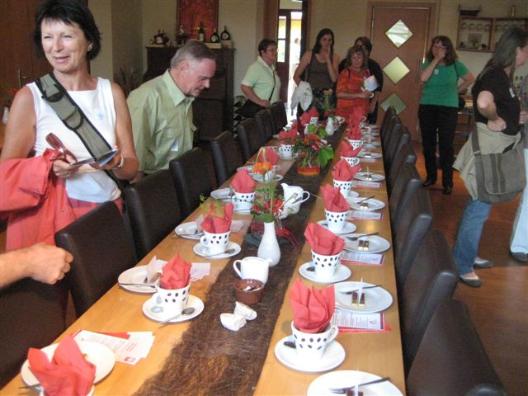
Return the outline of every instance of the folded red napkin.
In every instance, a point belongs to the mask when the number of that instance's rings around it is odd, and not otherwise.
[[[218,203],[212,202],[209,212],[205,217],[202,222],[201,226],[203,231],[210,233],[224,233],[229,231],[231,226],[233,211],[233,203],[228,203],[224,205],[220,208],[217,207]]]
[[[304,234],[305,237],[314,252],[318,254],[331,256],[339,254],[343,249],[345,244],[344,240],[333,233],[324,227],[316,223],[310,223],[306,228]]]
[[[244,193],[249,193],[254,192],[256,187],[256,183],[250,175],[247,169],[243,168],[236,173],[231,182],[231,187],[235,192]]]
[[[334,187],[329,184],[327,184],[321,187],[321,194],[323,198],[325,209],[329,211],[336,212],[346,212],[349,208],[349,204],[340,191],[339,187]]]
[[[301,115],[300,120],[300,121],[302,125],[307,125],[310,121],[312,117],[319,117],[319,114],[316,108],[315,107],[311,107],[308,111],[306,111]]]
[[[270,165],[274,165],[278,162],[279,158],[279,157],[277,153],[274,148],[268,146],[260,149],[258,153],[256,158],[256,162],[268,162],[272,164]]]
[[[364,108],[362,107],[355,106],[349,116],[349,121],[351,121],[353,125],[354,124],[358,124],[359,126],[360,121],[364,120],[366,117],[366,112]]]
[[[338,150],[338,155],[341,157],[355,157],[361,152],[362,148],[361,146],[355,149],[352,146],[347,140],[343,140],[340,144]]]
[[[298,278],[292,286],[290,293],[290,300],[293,312],[293,321],[296,328],[301,331],[309,333],[319,333],[325,331],[329,324],[334,313],[335,307],[334,285],[321,289],[309,288]]]
[[[334,166],[332,174],[334,180],[343,181],[349,181],[354,178],[355,174],[361,170],[361,166],[357,165],[352,167],[345,159],[340,159]]]
[[[164,289],[180,289],[185,287],[189,284],[190,278],[191,263],[187,262],[177,254],[177,255],[167,262],[163,268],[162,273],[160,279],[160,286]]]
[[[288,144],[292,144],[292,143],[296,138],[298,133],[297,128],[293,128],[288,131],[282,131],[279,133],[279,137],[278,137],[282,144],[282,141],[287,141],[284,143]]]
[[[359,125],[360,124],[355,124],[348,127],[346,131],[346,137],[353,140],[359,140],[362,138],[361,131]]]
[[[30,369],[42,386],[45,394],[50,396],[61,395],[74,395],[83,396],[87,395],[94,383],[96,369],[94,365],[86,360],[72,336],[66,336],[58,345],[53,357],[50,361],[45,353],[39,349],[34,348],[30,348],[28,352],[28,360]]]

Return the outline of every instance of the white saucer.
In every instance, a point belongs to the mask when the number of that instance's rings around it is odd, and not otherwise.
[[[357,172],[354,178],[361,181],[370,181],[377,182],[382,181],[385,179],[384,175],[370,172],[369,173],[365,172]]]
[[[213,199],[221,200],[230,202],[233,194],[233,192],[231,188],[219,188],[221,189],[213,190],[210,194]]]
[[[347,291],[358,290],[362,282],[348,281],[334,284],[335,298],[335,304],[338,308],[353,312],[362,313],[374,313],[384,311],[392,305],[393,299],[391,294],[385,289],[381,287],[372,288],[368,289],[364,289],[363,293],[365,294],[365,305],[361,307],[353,306],[352,303],[352,296],[342,292]],[[363,287],[369,286],[373,285],[371,283],[363,282]]]
[[[355,224],[348,221],[345,221],[345,225],[341,231],[339,232],[333,232],[337,235],[346,235],[354,232],[357,228]],[[325,220],[322,220],[318,221],[318,224],[328,229],[327,221]]]
[[[133,267],[121,273],[118,278],[118,284],[123,288],[129,291],[138,293],[149,294],[156,292],[156,288],[150,286],[154,286],[154,284],[144,283],[147,276],[147,265]],[[129,284],[138,284],[138,286],[130,285],[125,285],[122,283]]]
[[[386,239],[377,235],[371,235],[363,237],[360,236],[358,240],[354,241],[345,238],[345,247],[350,250],[360,253],[382,253],[390,248],[390,242]],[[359,250],[359,240],[368,240],[369,244],[368,250]],[[354,234],[350,236],[357,236]]]
[[[363,198],[357,197],[359,198],[354,198],[350,201],[349,201],[352,209],[362,211],[374,211],[382,209],[385,207],[385,203],[383,201],[372,198],[365,200]],[[363,207],[362,204],[367,204],[367,207]],[[357,201],[361,201],[358,204]]]
[[[143,313],[150,319],[159,322],[164,322],[171,318],[163,314],[163,307],[156,305],[156,296],[153,296],[143,303]],[[171,320],[170,319],[170,323],[177,323],[182,322],[193,319],[202,313],[204,309],[204,305],[203,301],[199,298],[193,295],[189,294],[188,300],[186,308],[192,307],[196,310],[191,314],[187,315],[183,314]]]
[[[335,340],[328,345],[322,358],[314,361],[307,361],[300,358],[295,349],[285,346],[283,342],[287,341],[294,342],[294,337],[291,335],[280,340],[276,345],[274,350],[276,358],[284,365],[295,370],[305,372],[320,372],[330,370],[340,365],[344,360],[346,356],[345,350],[341,344]]]
[[[343,281],[349,278],[352,273],[350,269],[346,265],[339,264],[335,273],[333,277],[325,280],[320,280],[316,275],[315,271],[309,271],[308,268],[313,267],[312,261],[302,264],[299,269],[299,273],[305,278],[311,281],[319,283],[334,283]]]
[[[309,386],[307,392],[307,396],[335,396],[336,394],[331,392],[331,388],[342,388],[351,386],[358,384],[372,381],[381,378],[381,376],[361,371],[351,370],[337,370],[322,375],[313,380]],[[398,388],[388,380],[380,383],[359,387],[364,396],[403,396]]]
[[[382,154],[377,152],[367,152],[363,151],[358,154],[358,157],[363,158],[367,158],[378,159],[382,158]]]
[[[209,255],[207,247],[203,246],[200,242],[194,245],[193,249],[194,253],[205,258],[210,259],[222,259],[234,256],[240,253],[241,249],[241,246],[235,242],[230,241],[226,249],[226,250],[231,249],[235,249],[234,253],[228,254],[220,254],[212,256]]]
[[[175,228],[175,233],[179,236],[186,239],[196,240],[200,240],[201,236],[203,236],[203,231],[198,232],[197,227],[197,225],[195,221],[191,221],[191,222],[182,223]]]
[[[381,143],[376,141],[373,141],[375,142],[365,143],[363,147],[366,148],[377,148],[381,146]]]
[[[251,173],[252,178],[256,181],[261,183],[264,182],[263,177],[262,175],[255,173]],[[276,182],[281,181],[284,177],[285,176],[278,174],[276,174],[272,177],[274,178],[270,181]]]
[[[86,360],[95,365],[95,376],[94,383],[98,383],[108,375],[112,370],[115,364],[115,357],[113,351],[106,346],[100,343],[88,341],[75,341],[78,345],[81,352],[85,356]],[[30,386],[38,385],[40,383],[31,371],[29,367],[29,361],[26,359],[21,368],[20,373],[24,383]],[[50,359],[52,358],[58,345],[59,344],[52,344],[41,349],[48,357]]]
[[[247,208],[249,209],[235,209],[234,212],[238,214],[250,214],[251,212],[251,208]]]
[[[349,199],[354,198],[359,196],[359,194],[358,192],[353,190],[349,190],[347,194],[345,195],[345,199]]]

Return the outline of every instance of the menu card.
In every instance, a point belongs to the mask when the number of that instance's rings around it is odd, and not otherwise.
[[[362,314],[346,310],[336,309],[331,323],[338,326],[340,331],[345,332],[378,332],[390,330],[385,324],[383,313]]]
[[[365,181],[354,180],[353,182],[352,180],[352,187],[356,187],[369,188],[377,189],[381,187],[381,182]]]
[[[382,213],[373,211],[357,210],[350,210],[348,214],[348,218],[352,219],[371,220],[381,220],[382,216]]]
[[[349,261],[354,263],[372,265],[381,265],[383,260],[383,254],[377,253],[356,252],[348,251],[343,251],[341,258],[342,260]]]

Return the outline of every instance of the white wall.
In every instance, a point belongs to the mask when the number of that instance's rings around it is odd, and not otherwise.
[[[102,44],[100,53],[90,64],[92,74],[98,76],[110,79],[113,78],[113,55],[111,7],[111,3],[106,0],[89,0],[89,6],[97,25],[101,33]]]

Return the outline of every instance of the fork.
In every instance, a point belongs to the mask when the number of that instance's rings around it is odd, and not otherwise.
[[[361,238],[371,236],[377,235],[380,233],[378,232],[371,232],[373,233],[368,233],[360,234],[352,236],[347,236],[345,237],[346,239],[351,241],[354,242]]]
[[[328,389],[333,393],[338,394],[345,394],[349,391],[354,391],[354,388],[359,387],[376,384],[379,383],[383,382],[390,381],[390,377],[383,377],[378,379],[366,382],[351,386],[347,387],[339,388],[332,388]]]

